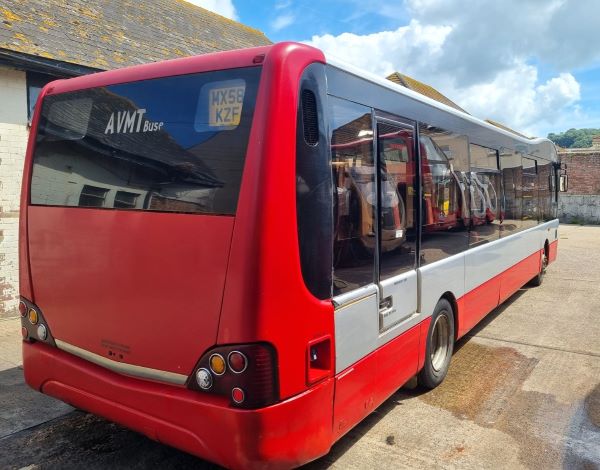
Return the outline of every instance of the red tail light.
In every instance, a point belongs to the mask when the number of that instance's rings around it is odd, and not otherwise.
[[[217,347],[205,353],[198,363],[188,381],[188,387],[197,391],[222,395],[228,397],[232,406],[249,409],[264,407],[272,404],[278,401],[278,387],[276,371],[276,356],[274,348],[267,344],[246,344]],[[221,365],[221,359],[225,359],[224,371],[214,365]]]

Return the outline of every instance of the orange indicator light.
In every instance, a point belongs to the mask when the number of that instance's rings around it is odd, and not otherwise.
[[[34,325],[37,324],[39,319],[37,311],[33,309],[30,309],[28,315],[28,316],[30,323]]]
[[[213,373],[217,375],[221,375],[225,372],[226,368],[226,364],[224,358],[219,354],[213,354],[209,360],[210,368]]]

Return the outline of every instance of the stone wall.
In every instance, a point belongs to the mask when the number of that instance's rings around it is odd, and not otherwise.
[[[0,318],[17,314],[18,300],[18,231],[20,190],[25,152],[28,134],[27,119],[27,94],[25,73],[0,66]]]
[[[600,195],[575,195],[567,193],[561,193],[559,196],[559,203],[558,208],[560,221],[566,223],[575,223],[600,224]]]

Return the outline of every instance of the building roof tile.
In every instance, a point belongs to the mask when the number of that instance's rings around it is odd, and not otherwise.
[[[96,69],[108,69],[224,50],[265,45],[272,43],[262,32],[221,16],[182,0],[98,0],[94,3],[83,0],[4,0],[0,6],[0,49],[79,65]]]

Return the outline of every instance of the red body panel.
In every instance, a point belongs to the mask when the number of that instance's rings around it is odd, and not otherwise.
[[[500,295],[499,302],[503,302],[539,273],[541,266],[541,251],[536,252],[502,273],[500,287]]]
[[[551,263],[555,261],[557,257],[558,240],[556,240],[549,244],[548,257],[548,263]]]
[[[400,335],[365,357],[338,375],[335,380],[335,400],[333,422],[333,435],[336,440],[341,437],[382,403],[400,387],[418,372],[418,366],[420,351],[421,332],[425,329],[425,335],[429,326],[429,319]]]
[[[126,346],[123,362],[188,375],[203,352],[215,344],[230,241],[234,220],[230,217],[143,212],[31,206],[29,210],[29,244],[32,278],[36,303],[41,307],[55,338],[105,357],[120,357],[108,355],[111,343]]]
[[[464,307],[459,309],[458,316],[459,320],[458,331],[458,338],[462,337],[484,317],[501,303],[507,299],[540,272],[541,252],[537,251],[510,268],[467,293],[461,298],[459,304]]]
[[[314,62],[325,62],[322,53],[316,49],[296,44],[275,44],[265,59],[262,79],[259,89],[253,127],[251,134],[235,223],[218,339],[221,344],[261,340],[275,344],[278,351],[280,391],[282,399],[306,390],[307,346],[312,340],[328,335],[334,338],[333,307],[331,301],[318,301],[305,287],[300,267],[296,215],[294,209],[296,205],[295,157],[296,116],[299,78],[306,66]]]
[[[105,417],[160,441],[231,468],[291,468],[324,455],[331,446],[331,410],[333,399],[333,380],[329,379],[293,398],[273,406],[254,411],[241,410],[228,407],[226,399],[201,395],[193,391],[122,376],[45,345],[24,343],[23,348],[24,369],[27,382],[34,388],[80,408]]]

